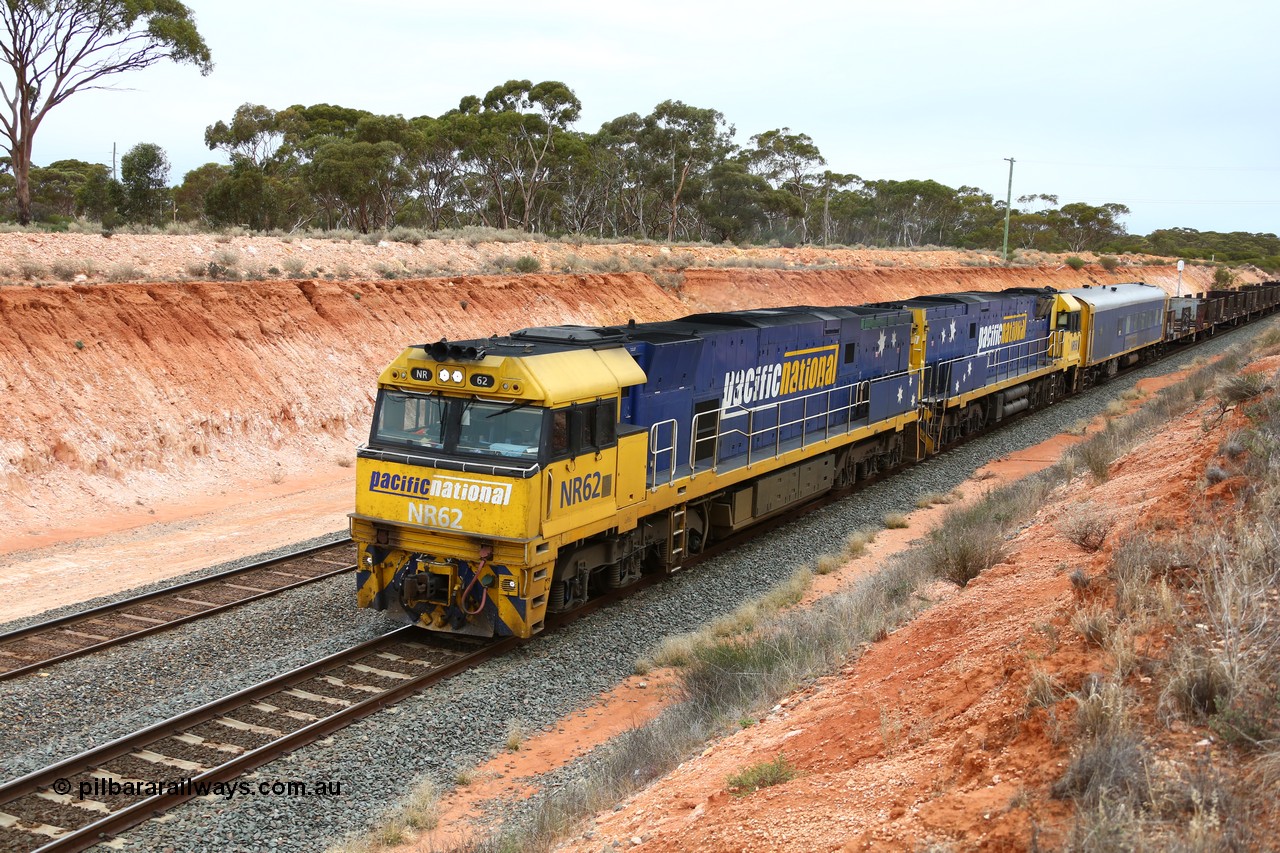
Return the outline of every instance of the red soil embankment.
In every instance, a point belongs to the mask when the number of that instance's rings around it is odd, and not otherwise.
[[[680,292],[691,311],[718,311],[803,304],[816,305],[851,305],[905,298],[914,295],[968,291],[996,291],[1012,287],[1052,287],[1060,289],[1141,281],[1164,289],[1172,296],[1179,291],[1177,270],[1171,266],[1121,267],[1112,272],[1091,266],[1079,271],[1063,265],[1056,267],[960,267],[938,268],[874,267],[851,269],[787,270],[693,269],[686,271]],[[1212,268],[1190,266],[1183,274],[1180,293],[1204,292],[1212,288]]]
[[[122,508],[163,495],[174,498],[207,490],[212,479],[230,474],[251,480],[336,465],[366,433],[378,373],[405,345],[448,338],[480,337],[522,326],[565,323],[606,324],[624,322],[630,317],[671,318],[686,312],[676,298],[639,274],[438,279],[413,282],[288,282],[145,284],[0,288],[0,348],[5,403],[0,409],[0,475],[11,520],[17,523],[61,523],[68,518]]]
[[[0,350],[5,396],[0,411],[0,508],[12,522],[0,540],[0,553],[76,535],[71,529],[110,515],[142,516],[130,523],[145,523],[150,509],[301,477],[338,477],[367,430],[376,379],[387,362],[409,343],[477,337],[543,323],[609,324],[667,319],[694,312],[796,304],[847,305],[946,291],[1111,283],[1141,278],[1172,291],[1178,278],[1173,267],[1126,267],[1109,274],[1092,265],[1079,273],[1067,267],[938,266],[938,253],[902,253],[892,263],[930,262],[926,268],[881,265],[839,269],[690,268],[671,291],[642,273],[450,277],[413,280],[130,283],[0,287]],[[1193,267],[1184,272],[1183,292],[1209,287],[1209,268]]]

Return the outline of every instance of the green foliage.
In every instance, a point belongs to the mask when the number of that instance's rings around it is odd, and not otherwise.
[[[154,162],[117,186],[102,165],[65,161],[31,172],[29,214],[52,224],[74,217],[158,224],[163,215],[201,225],[266,231],[311,228],[397,239],[396,233],[460,235],[478,229],[509,235],[589,235],[597,239],[654,239],[782,245],[902,246],[925,249],[940,245],[985,249],[1000,245],[1005,203],[973,186],[952,187],[932,180],[875,180],[830,170],[815,140],[786,126],[758,133],[740,147],[733,126],[719,110],[666,99],[646,114],[632,112],[607,121],[593,134],[574,129],[584,106],[563,81],[509,80],[481,94],[468,94],[443,115],[406,118],[335,104],[296,105],[280,108],[247,102],[205,128],[204,143],[230,158],[230,166],[210,163],[188,173],[167,201],[142,175],[155,176]],[[1010,239],[1026,264],[1039,262],[1029,252],[1156,251],[1253,263],[1280,270],[1280,239],[1272,235],[1216,235],[1175,228],[1142,238],[1126,234],[1122,221],[1129,209],[1119,204],[1059,203],[1059,197],[1042,193],[1019,197],[1010,217]],[[170,57],[147,53],[147,63],[171,57],[207,69],[207,53],[183,5],[130,4],[108,2],[88,6],[109,10],[127,5],[137,21],[152,15],[173,20],[156,30],[156,43],[173,49]],[[0,216],[7,208],[22,219],[17,180],[0,169]],[[9,14],[26,7],[71,7],[71,0],[52,0],[39,4],[4,4]],[[1085,262],[1074,256],[1066,263],[1079,270]]]
[[[11,2],[0,3],[0,14],[8,38],[2,56],[14,78],[24,85],[3,87],[2,93],[11,121],[0,123],[0,136],[7,145],[15,177],[15,208],[18,221],[25,224],[31,221],[32,209],[29,180],[32,164],[29,159],[33,137],[49,111],[80,90],[110,88],[105,78],[130,71],[146,68],[164,60],[192,64],[207,74],[212,68],[210,51],[196,28],[190,9],[176,0],[105,0],[89,3],[78,0],[45,0],[41,2]]]
[[[1167,256],[1241,263],[1248,262],[1269,269],[1280,269],[1280,237],[1274,234],[1235,232],[1228,233],[1212,232],[1202,232],[1188,228],[1159,229],[1145,237],[1148,251]]]
[[[1217,266],[1214,271],[1213,279],[1215,287],[1222,289],[1230,288],[1235,284],[1235,274],[1228,268],[1224,266]]]
[[[541,261],[537,258],[529,255],[525,255],[518,258],[515,262],[514,267],[517,272],[524,273],[534,273],[540,271],[542,266]]]
[[[1087,262],[1082,258],[1072,255],[1065,260],[1066,265],[1072,269],[1078,271],[1084,268]]]
[[[728,789],[737,796],[745,796],[760,789],[784,783],[796,777],[797,771],[784,755],[779,755],[775,760],[756,764],[746,768],[740,772],[729,777],[726,781]]]
[[[1111,272],[1118,268],[1119,264],[1118,259],[1113,256],[1108,255],[1104,255],[1099,258],[1099,263],[1106,271]]]
[[[166,153],[159,146],[149,143],[138,143],[121,157],[121,183],[123,191],[123,203],[121,211],[126,221],[154,225],[163,221],[169,212],[170,196],[168,181],[170,166]]]

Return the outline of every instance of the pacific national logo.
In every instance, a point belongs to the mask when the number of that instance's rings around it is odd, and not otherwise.
[[[743,370],[729,371],[725,374],[722,402],[722,409],[762,402],[779,397],[826,387],[836,383],[838,345],[786,352],[783,361]]]
[[[981,328],[978,332],[978,351],[981,352],[990,348],[1025,340],[1028,326],[1028,317],[1026,313],[1004,317],[1002,322],[988,325]]]
[[[413,498],[437,498],[468,503],[507,506],[510,501],[513,486],[509,483],[496,483],[436,474],[429,478],[403,475],[375,470],[370,474],[369,491],[377,493]]]

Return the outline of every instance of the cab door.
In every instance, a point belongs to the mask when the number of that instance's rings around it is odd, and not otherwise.
[[[546,501],[544,535],[551,536],[575,527],[612,516],[616,512],[617,440],[617,400],[610,399],[575,405],[553,411],[549,459],[543,473]]]

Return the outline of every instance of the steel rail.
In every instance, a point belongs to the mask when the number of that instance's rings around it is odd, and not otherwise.
[[[113,614],[137,605],[156,602],[170,596],[253,572],[263,571],[349,545],[352,540],[346,540],[314,547],[160,589],[0,634],[0,652],[7,645],[56,631],[75,624]],[[354,571],[354,564],[270,589],[157,624],[149,626],[11,669],[0,669],[0,682],[17,677],[56,663],[98,651],[108,647],[163,631],[175,626],[340,574]],[[0,668],[7,665],[0,657]]]
[[[512,638],[471,651],[347,707],[190,777],[185,792],[156,794],[112,812],[81,827],[72,829],[35,849],[41,853],[67,853],[86,849],[120,832],[144,822],[202,794],[196,787],[230,781],[287,753],[326,736],[405,697],[514,647],[519,641]],[[417,627],[407,626],[300,667],[72,757],[0,785],[0,811],[3,805],[50,788],[55,782],[83,774],[148,745],[267,698],[349,662],[367,657],[383,646],[431,636]]]

